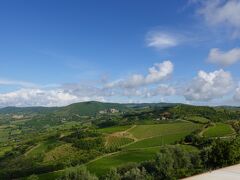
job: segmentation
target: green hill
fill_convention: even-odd
[[[64,115],[75,114],[82,116],[91,116],[95,115],[101,111],[112,109],[115,109],[121,111],[127,110],[128,108],[127,106],[123,104],[111,103],[105,103],[93,101],[89,101],[91,102],[84,102],[72,104],[58,109],[56,112],[56,114],[60,115]]]

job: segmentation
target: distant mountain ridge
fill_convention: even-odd
[[[117,103],[112,103],[92,101],[87,102],[82,102],[71,104],[67,106],[61,107],[10,107],[0,108],[0,114],[54,114],[58,116],[69,116],[73,115],[88,116],[93,116],[99,114],[100,111],[110,110],[111,109],[115,109],[121,112],[137,109],[147,108],[154,109],[159,109],[165,108],[174,115],[180,117],[187,115],[198,115],[205,116],[209,118],[214,116],[217,120],[219,116],[226,116],[223,110],[228,110],[231,115],[232,111],[239,110],[239,107],[221,106],[214,107],[204,106],[196,106],[177,103],[138,103],[140,104],[134,103],[127,103],[123,104]]]

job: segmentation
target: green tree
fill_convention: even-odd
[[[106,180],[120,180],[121,178],[121,177],[118,173],[116,169],[111,169],[104,177],[103,179]]]
[[[173,166],[174,161],[170,153],[159,153],[156,158],[155,160],[157,173],[157,177],[160,179],[171,180],[169,179],[174,179],[173,176],[174,171]]]
[[[29,180],[38,180],[40,178],[38,176],[33,174],[33,175],[30,176],[26,179]]]
[[[124,180],[149,180],[153,179],[153,177],[152,179],[150,175],[148,175],[148,174],[144,168],[140,169],[138,168],[134,168],[128,171],[123,175],[121,179]]]
[[[97,180],[99,179],[95,176],[90,174],[87,170],[85,166],[79,166],[75,167],[71,167],[66,169],[64,174],[58,179],[60,180]]]

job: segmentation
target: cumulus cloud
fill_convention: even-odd
[[[231,91],[234,85],[233,79],[230,73],[221,69],[216,71],[208,73],[203,71],[199,71],[198,76],[193,79],[193,80],[185,91],[184,95],[186,99],[186,100],[193,101],[209,101],[213,99],[222,97],[227,94]]]
[[[225,52],[220,50],[216,48],[214,48],[210,50],[208,57],[208,61],[211,63],[219,64],[221,65],[228,66],[226,65],[231,65],[239,61],[240,61],[240,48],[235,48]]]
[[[61,89],[44,90],[42,89],[32,89],[26,88],[28,89],[23,88],[25,89],[21,89],[11,92],[5,93],[1,93],[0,96],[0,106],[4,107],[7,106],[61,106],[70,104],[76,102],[84,101],[95,100],[103,101],[105,99],[102,97],[90,97],[82,95],[83,96],[77,96]]]
[[[228,28],[232,33],[232,37],[240,37],[240,18],[239,14],[240,10],[240,1],[238,0],[218,0],[200,1],[198,0],[194,2],[197,2],[201,4],[200,10],[199,8],[198,12],[201,16],[202,15],[207,23],[208,24],[212,26],[222,26]]]
[[[148,69],[148,74],[145,76],[141,74],[134,74],[125,80],[120,80],[109,83],[106,84],[106,87],[109,88],[130,88],[134,88],[146,85],[157,83],[161,81],[170,77],[173,72],[174,68],[174,66],[172,62],[170,61],[163,61],[165,62],[155,64],[154,66]]]
[[[77,83],[69,83],[60,85],[52,86],[43,86],[31,87],[32,83],[28,83],[13,81],[6,81],[0,80],[0,84],[9,85],[20,85],[19,89],[9,92],[0,93],[0,107],[11,106],[62,106],[77,102],[88,101],[93,101],[91,100],[100,101],[110,101],[116,98],[123,97],[151,97],[160,95],[161,96],[167,96],[173,94],[175,90],[171,87],[167,85],[162,85],[156,86],[156,84],[165,79],[169,78],[172,73],[174,68],[171,61],[164,61],[164,62],[156,64],[148,69],[148,73],[145,75],[139,74],[135,74],[126,79],[116,81],[109,83],[89,85]]]

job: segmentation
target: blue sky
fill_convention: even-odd
[[[197,104],[217,105],[221,104],[234,105],[240,105],[239,69],[240,53],[240,0],[211,0],[207,1],[191,0],[153,1],[141,0],[123,1],[97,0],[82,1],[52,0],[33,1],[27,0],[0,1],[0,63],[1,67],[0,76],[0,106],[58,106],[65,105],[75,102],[92,100],[118,102],[179,102]]]

